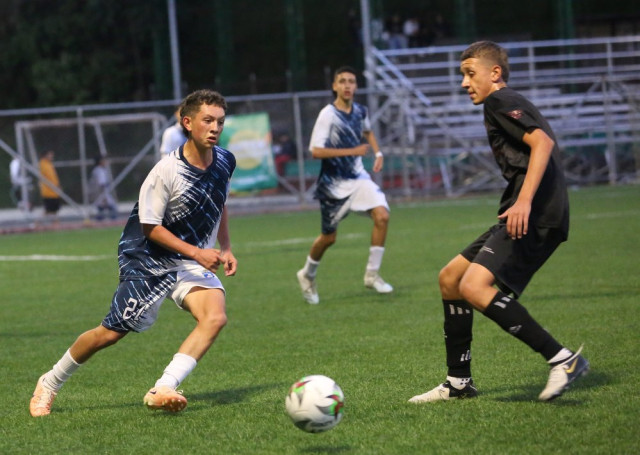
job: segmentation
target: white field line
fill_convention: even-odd
[[[636,210],[625,210],[627,211],[607,212],[597,213],[593,213],[586,215],[586,218],[590,220],[594,219],[607,218],[631,217],[633,217],[640,215],[640,211]]]
[[[298,238],[294,238],[275,240],[271,241],[249,242],[242,243],[243,247],[251,248],[262,247],[274,247],[290,245],[308,244],[310,247],[315,238],[316,237],[306,237],[302,238],[300,237]],[[370,235],[363,233],[351,233],[353,234],[338,235],[338,239],[357,239]]]
[[[0,261],[93,261],[112,259],[113,255],[50,255],[34,254],[32,255],[0,255]],[[251,248],[274,247],[291,245],[310,244],[315,240],[315,237],[299,237],[297,238],[292,238],[269,241],[253,242],[247,242],[242,244],[243,247]],[[587,214],[585,218],[590,220],[602,218],[613,218],[635,216],[640,215],[640,211],[634,210],[626,210],[628,211],[607,212]],[[460,225],[459,230],[477,230],[486,228],[490,225],[477,223]],[[352,233],[339,236],[339,238],[348,240],[359,239],[369,235],[368,233]],[[411,232],[407,230],[401,230],[401,232]]]
[[[107,259],[113,259],[113,255],[50,255],[35,254],[31,255],[0,255],[0,261],[10,262],[11,261],[97,261]]]

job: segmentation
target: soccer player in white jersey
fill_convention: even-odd
[[[130,332],[138,332],[148,329],[156,320],[161,303],[168,297],[194,317],[196,326],[183,342],[161,376],[142,400],[148,408],[177,412],[187,405],[187,399],[176,389],[211,346],[226,322],[225,291],[216,273],[221,266],[228,277],[236,274],[237,262],[231,250],[227,211],[225,205],[231,176],[235,168],[235,158],[230,152],[217,146],[224,125],[227,103],[219,93],[209,90],[198,90],[185,98],[181,106],[181,123],[188,135],[187,142],[155,165],[142,185],[138,202],[134,207],[120,239],[118,253],[120,281],[112,300],[110,310],[100,325],[80,335],[53,368],[40,377],[30,403],[30,414],[35,417],[49,415],[55,397],[68,378],[95,353],[117,342]],[[220,249],[215,249],[217,239]]]
[[[384,252],[389,218],[389,208],[385,195],[363,167],[362,158],[370,149],[376,155],[372,171],[379,172],[383,166],[383,156],[371,127],[367,109],[354,101],[357,82],[355,69],[344,66],[335,71],[332,87],[336,99],[321,110],[312,131],[310,150],[314,158],[322,160],[315,196],[320,202],[322,221],[321,234],[314,240],[303,268],[296,273],[304,299],[311,304],[319,304],[315,278],[320,261],[327,249],[336,242],[338,225],[351,211],[367,213],[373,219],[373,226],[369,256],[364,277],[364,285],[381,293],[390,293],[394,289],[380,277],[379,272]]]
[[[163,132],[160,148],[161,158],[163,158],[171,152],[175,150],[185,143],[187,139],[187,137],[181,124],[180,111],[180,107],[179,105],[173,116],[176,118],[176,122],[166,128]]]

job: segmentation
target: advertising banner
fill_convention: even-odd
[[[234,115],[226,117],[224,129],[219,145],[231,151],[236,158],[237,165],[231,181],[231,191],[236,192],[245,192],[257,190],[275,188],[278,184],[272,154],[272,142],[269,118],[268,113],[255,113],[253,114]]]

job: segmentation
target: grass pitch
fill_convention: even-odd
[[[120,343],[97,354],[72,377],[59,394],[50,417],[34,419],[28,414],[28,402],[38,377],[56,361],[81,332],[97,325],[106,313],[117,282],[116,248],[121,229],[90,230],[0,236],[0,328],[4,398],[0,413],[0,453],[275,454],[439,454],[637,453],[640,440],[634,428],[640,416],[638,357],[640,325],[637,308],[640,291],[640,186],[586,188],[571,192],[572,216],[570,237],[536,276],[520,300],[538,321],[561,342],[574,349],[583,343],[593,371],[554,403],[539,403],[537,399],[549,372],[544,360],[477,313],[474,327],[473,374],[481,396],[467,401],[413,405],[406,400],[442,382],[445,376],[442,312],[437,283],[438,269],[494,221],[498,196],[492,196],[394,205],[382,274],[395,288],[393,295],[377,295],[362,286],[371,222],[352,214],[341,226],[337,244],[327,252],[318,272],[319,306],[303,303],[295,277],[320,226],[319,212],[231,217],[231,234],[240,269],[236,277],[223,279],[227,290],[229,323],[215,344],[182,386],[190,405],[178,415],[146,411],[141,401],[194,323],[191,317],[166,300],[156,325],[146,333],[128,335]],[[284,397],[291,383],[308,374],[324,374],[336,380],[346,395],[345,417],[338,427],[324,434],[307,434],[295,428],[284,411]],[[36,255],[97,256],[88,261],[17,260],[16,256]]]

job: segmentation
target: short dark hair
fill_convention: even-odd
[[[191,116],[195,115],[203,104],[221,107],[226,113],[228,106],[225,99],[219,92],[208,89],[201,89],[193,92],[186,97],[184,99],[180,105],[180,122],[186,137],[190,134],[182,125],[182,119],[186,116]]]
[[[495,42],[485,40],[472,43],[466,50],[462,52],[460,59],[462,61],[471,58],[484,58],[501,67],[502,71],[502,79],[506,82],[508,82],[509,76],[509,67],[508,56],[506,50]]]
[[[335,70],[333,75],[335,79],[339,74],[344,73],[349,73],[354,75],[357,76],[357,72],[356,71],[353,67],[345,65],[339,67]]]

